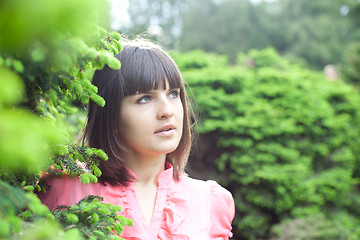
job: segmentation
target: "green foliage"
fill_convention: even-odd
[[[333,240],[354,240],[359,239],[360,235],[360,224],[359,220],[353,217],[346,213],[337,213],[327,218],[322,214],[318,214],[313,216],[309,216],[288,220],[286,220],[282,223],[273,227],[271,240],[285,240],[289,239],[308,240],[322,239]]]
[[[235,0],[224,0],[220,1],[206,0],[186,1],[187,6],[181,15],[182,23],[179,46],[182,51],[187,51],[195,49],[201,49],[208,52],[214,52],[227,55],[231,62],[235,63],[238,52],[246,52],[252,49],[261,49],[271,46],[291,58],[304,60],[311,69],[320,69],[329,64],[337,65],[341,62],[345,47],[360,40],[359,21],[360,2],[352,0],[316,1],[306,0],[299,1],[289,0],[265,1]]]
[[[115,69],[120,68],[120,62],[113,56],[123,49],[117,32],[108,32],[98,24],[104,21],[100,16],[107,16],[107,1],[74,1],[70,0],[60,1],[35,0],[30,2],[25,0],[5,1],[0,2],[0,85],[0,156],[0,239],[82,239],[86,238],[97,239],[117,239],[115,232],[120,233],[125,223],[130,225],[130,221],[114,214],[119,210],[116,206],[102,204],[97,197],[89,198],[63,212],[68,214],[63,218],[60,212],[52,214],[47,207],[41,204],[36,192],[46,191],[47,187],[41,178],[41,174],[66,174],[79,176],[85,183],[96,182],[101,173],[98,167],[100,160],[107,160],[106,154],[101,150],[76,145],[76,138],[85,121],[84,107],[90,99],[102,107],[107,103],[97,94],[97,88],[91,84],[91,78],[95,69],[101,68],[106,64]],[[82,208],[87,206],[96,206],[91,213],[93,218],[92,227],[97,233],[89,229]],[[109,213],[109,219],[103,217],[102,212]],[[70,221],[79,227],[67,226]],[[100,214],[97,222],[96,214]]]
[[[4,181],[0,181],[0,222],[1,222],[0,237],[8,237],[15,234],[19,234],[21,230],[23,230],[22,226],[23,224],[22,219],[27,219],[31,216],[38,217],[44,217],[50,220],[54,217],[51,215],[49,209],[41,203],[37,196],[33,193],[24,191],[24,188],[16,187],[12,186]],[[24,211],[27,207],[28,210]]]
[[[89,184],[90,182],[97,183],[97,177],[101,177],[101,171],[98,166],[100,161],[106,161],[108,158],[106,154],[101,149],[97,149],[83,146],[73,145],[58,145],[56,151],[57,149],[57,155],[54,156],[51,166],[47,170],[48,173],[52,175],[62,176],[62,175],[66,174],[70,176],[79,176],[81,181],[85,184]]]
[[[62,227],[58,222],[54,221],[49,221],[41,219],[35,221],[30,224],[26,223],[23,225],[25,226],[22,233],[15,237],[10,238],[12,239],[27,240],[36,240],[40,239],[49,240],[82,240],[83,238],[78,230],[75,228],[64,231]]]
[[[271,46],[289,57],[308,64],[310,68],[319,70],[330,64],[338,66],[346,55],[345,48],[360,40],[359,16],[360,2],[352,0],[315,1],[309,0],[296,1],[292,0],[255,1],[251,0],[199,0],[195,1],[185,0],[129,0],[129,6],[127,10],[129,17],[128,21],[119,21],[122,23],[121,30],[128,35],[145,33],[169,49],[179,49],[183,51],[190,51],[196,49],[201,49],[207,52],[214,52],[227,55],[232,63],[235,63],[238,52],[246,52],[252,49],[261,49]]]
[[[204,159],[196,159],[192,161],[203,162],[205,167],[216,161],[217,170],[211,173],[219,179],[234,195],[237,213],[234,223],[236,239],[255,239],[267,237],[272,226],[286,219],[302,218],[322,213],[326,215],[338,209],[349,211],[349,218],[356,218],[360,216],[357,210],[359,195],[354,188],[360,184],[358,178],[360,162],[359,154],[360,112],[358,107],[360,103],[359,93],[350,85],[346,84],[340,80],[333,82],[326,80],[321,72],[314,72],[289,63],[270,48],[261,51],[255,50],[239,56],[239,63],[232,67],[217,63],[213,55],[207,58],[214,62],[196,69],[188,62],[182,70],[185,79],[192,88],[200,113],[198,128],[200,135],[199,147],[203,152]],[[174,55],[177,62],[189,61],[189,56],[195,53]],[[199,57],[194,56],[194,65],[200,60],[206,62],[206,56],[203,52]],[[196,150],[193,158],[197,158]],[[322,239],[328,239],[323,235]]]
[[[67,206],[58,206],[54,211],[54,215],[63,225],[64,229],[70,229],[77,228],[81,233],[84,236],[88,239],[122,239],[121,237],[117,238],[113,235],[113,231],[120,235],[124,229],[125,224],[130,226],[133,224],[132,220],[127,219],[120,215],[121,207],[102,203],[102,198],[94,196],[89,196],[81,200],[76,204],[69,207]]]
[[[347,47],[344,59],[342,66],[342,72],[344,77],[346,81],[357,86],[359,86],[360,78],[360,42],[357,42]]]
[[[188,1],[188,8],[181,16],[183,21],[182,28],[181,40],[179,44],[181,50],[186,51],[197,49],[201,49],[205,51],[214,52],[221,54],[226,54],[229,58],[231,62],[235,62],[237,53],[241,51],[246,51],[253,48],[263,48],[271,44],[271,37],[278,38],[272,31],[276,31],[275,19],[266,10],[265,4],[254,5],[251,1],[245,0],[229,0],[223,1],[199,0],[197,1]]]
[[[146,35],[157,42],[159,42],[167,49],[171,49],[177,45],[178,37],[181,26],[181,13],[186,10],[186,4],[187,0],[167,0],[163,1],[151,0],[128,0],[129,6],[128,4],[127,12],[129,15],[130,24],[119,21],[122,25],[120,29],[128,36],[135,35],[133,36],[146,33]]]
[[[0,13],[1,19],[0,27],[1,31],[0,44],[0,50],[22,51],[24,53],[35,44],[45,47],[37,51],[40,52],[54,56],[63,49],[55,49],[62,40],[63,34],[74,37],[78,37],[82,38],[87,37],[88,33],[93,31],[99,21],[103,24],[107,19],[100,19],[99,16],[107,16],[106,7],[106,2],[102,1],[93,1],[89,2],[85,0],[74,1],[70,0],[58,1],[52,1],[36,0],[32,1],[18,0],[14,1],[6,0],[1,2]],[[56,50],[56,54],[47,50]]]

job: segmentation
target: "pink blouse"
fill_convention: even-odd
[[[99,183],[84,185],[76,177],[48,178],[47,183],[53,187],[44,194],[40,194],[40,200],[52,210],[58,205],[72,205],[88,195],[96,195],[104,198],[104,203],[108,203],[121,206],[122,210],[121,214],[126,217],[134,220],[133,226],[126,226],[121,236],[128,240],[153,240],[157,239],[164,240],[225,240],[232,236],[231,229],[231,223],[234,217],[235,210],[233,197],[229,191],[219,185],[214,181],[206,181],[196,180],[184,175],[181,176],[179,181],[173,180],[173,167],[167,163],[167,169],[160,174],[154,211],[150,226],[147,223],[139,206],[133,184],[128,187],[107,185],[107,187]]]

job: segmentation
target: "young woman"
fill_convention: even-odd
[[[41,199],[51,210],[58,205],[70,205],[91,194],[104,197],[104,202],[122,206],[122,215],[133,220],[135,225],[126,227],[121,237],[128,239],[155,240],[155,239],[198,240],[228,239],[232,236],[231,223],[234,216],[234,203],[231,193],[213,181],[201,181],[190,178],[184,172],[191,146],[191,133],[190,112],[183,80],[177,66],[168,54],[157,45],[142,40],[123,43],[124,49],[116,56],[122,64],[120,70],[113,70],[107,66],[95,72],[92,83],[98,87],[98,92],[106,101],[105,107],[99,107],[94,102],[89,103],[87,123],[83,139],[89,146],[102,149],[107,153],[109,160],[101,162],[100,167],[102,174],[97,184],[82,185],[77,178],[66,177],[49,179],[48,182],[52,187]]]

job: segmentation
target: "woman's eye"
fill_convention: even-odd
[[[137,103],[141,104],[148,103],[151,99],[151,97],[146,95],[147,96],[143,96],[139,98],[136,102]]]
[[[177,90],[174,90],[169,93],[169,97],[173,98],[177,98],[178,97],[180,93],[180,89],[175,89]]]

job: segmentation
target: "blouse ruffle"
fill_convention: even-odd
[[[187,240],[191,238],[187,235],[175,232],[179,229],[179,227],[185,220],[190,210],[191,199],[191,195],[187,194],[191,191],[187,185],[179,185],[176,187],[173,186],[176,184],[172,184],[167,193],[167,198],[166,205],[163,210],[164,214],[164,218],[163,223],[161,227],[161,231],[159,233],[158,239],[165,240],[169,239],[180,240]]]

